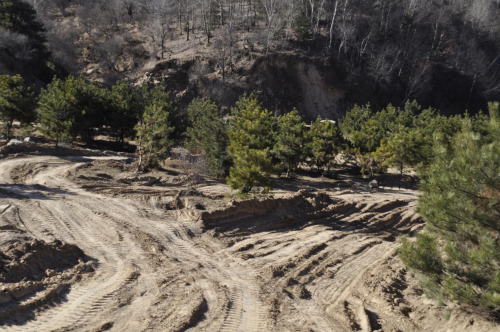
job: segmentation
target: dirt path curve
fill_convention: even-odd
[[[202,331],[265,331],[267,322],[266,305],[260,301],[259,287],[255,281],[255,271],[239,257],[226,256],[222,259],[208,251],[193,240],[195,228],[190,229],[177,220],[173,212],[149,208],[135,201],[105,196],[83,190],[65,178],[67,174],[89,160],[85,158],[30,157],[0,161],[0,186],[4,195],[0,197],[0,201],[18,206],[25,226],[34,236],[47,241],[57,239],[78,245],[90,257],[99,263],[93,278],[76,284],[57,303],[38,309],[34,319],[22,323],[6,322],[0,327],[1,331],[83,331],[95,329],[108,322],[113,322],[112,327],[115,331],[172,330],[184,330],[190,327]],[[12,171],[18,167],[27,165],[34,170],[22,179],[11,177]],[[177,294],[170,291],[173,284]]]

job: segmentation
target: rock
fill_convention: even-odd
[[[379,187],[377,180],[372,180],[369,184],[369,188],[372,189],[378,189]]]
[[[48,277],[52,277],[56,275],[56,272],[54,270],[48,269],[45,272],[45,273],[47,276]]]
[[[393,301],[395,305],[398,305],[403,302],[401,298],[395,298]]]
[[[21,141],[16,139],[11,139],[7,145],[23,145],[25,144]]]

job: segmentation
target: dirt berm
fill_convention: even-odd
[[[298,191],[298,193],[277,198],[272,197],[263,199],[255,198],[249,200],[239,201],[231,201],[227,208],[211,211],[202,212],[200,218],[206,231],[215,228],[219,231],[228,231],[247,226],[253,228],[257,227],[261,230],[267,226],[274,228],[282,226],[288,227],[295,226],[298,221],[305,221],[313,217],[317,218],[320,211],[324,210],[334,202],[326,193],[313,194],[305,190]],[[274,219],[272,225],[269,224],[269,219]]]

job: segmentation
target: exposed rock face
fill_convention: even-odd
[[[228,108],[232,107],[239,97],[244,93],[256,95],[266,108],[283,113],[288,112],[295,108],[303,115],[306,121],[312,121],[319,115],[325,118],[336,120],[342,116],[347,108],[343,105],[346,94],[343,81],[336,79],[331,67],[325,67],[311,59],[284,55],[261,56],[255,60],[243,59],[238,65],[237,71],[223,82],[215,66],[210,59],[175,59],[159,62],[143,77],[138,78],[139,83],[147,80],[151,85],[164,80],[171,92],[179,98],[180,104],[184,106],[190,103],[193,98],[198,97],[210,98],[220,105]]]

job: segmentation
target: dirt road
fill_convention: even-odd
[[[76,278],[67,291],[39,306],[26,306],[30,312],[1,318],[0,330],[5,331],[256,331],[419,331],[432,329],[441,317],[430,304],[423,305],[421,294],[414,284],[410,287],[408,274],[395,255],[399,236],[421,230],[423,223],[415,213],[416,193],[411,191],[378,193],[339,192],[284,194],[275,200],[239,202],[209,198],[199,211],[186,200],[182,207],[170,210],[154,207],[143,200],[107,192],[85,189],[71,179],[81,166],[97,158],[27,157],[0,161],[0,205],[17,208],[22,230],[31,237],[48,242],[58,240],[77,245],[95,264],[95,271],[85,278]],[[453,312],[451,322],[442,317],[442,329],[467,323],[467,317]],[[16,305],[46,296],[42,290],[17,299]],[[155,195],[173,196],[177,191],[169,187],[154,188]],[[140,191],[142,195],[152,188],[131,185],[126,192]],[[200,187],[199,192],[211,192],[214,188]],[[471,331],[485,326],[476,323]],[[13,304],[0,304],[0,315],[3,307]]]

